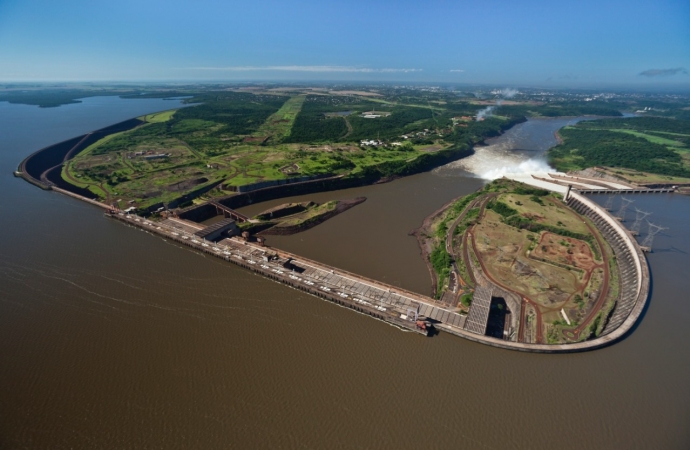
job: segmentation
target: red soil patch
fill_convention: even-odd
[[[532,253],[533,256],[557,263],[564,264],[582,269],[588,272],[592,270],[598,265],[594,260],[592,252],[588,244],[583,241],[554,234],[546,231],[542,235],[536,248]],[[564,241],[567,245],[561,245]]]

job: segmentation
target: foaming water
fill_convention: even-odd
[[[487,140],[487,146],[475,147],[475,153],[469,157],[456,161],[435,170],[439,175],[450,175],[462,172],[489,181],[508,175],[539,173],[556,171],[546,161],[545,152],[558,143],[555,133],[562,127],[575,124],[583,118],[574,118],[570,119],[531,119],[514,127],[498,137]]]
[[[497,146],[488,146],[475,149],[475,154],[464,160],[459,160],[459,166],[466,171],[471,173],[482,179],[491,181],[507,175],[528,174],[540,172],[551,172],[556,171],[546,161],[544,158],[533,158],[525,159],[525,155],[506,148],[496,148]]]

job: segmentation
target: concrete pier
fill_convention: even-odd
[[[649,292],[649,275],[642,251],[631,236],[606,212],[585,197],[572,191],[568,204],[576,210],[592,219],[612,246],[620,265],[622,290],[615,308],[601,336],[595,339],[571,344],[550,345],[546,344],[527,344],[502,340],[483,335],[482,330],[466,325],[472,323],[467,317],[431,298],[314,261],[285,251],[248,242],[238,237],[227,238],[217,243],[203,240],[191,232],[170,222],[154,222],[139,216],[109,210],[106,215],[132,226],[137,227],[240,266],[274,280],[410,331],[427,334],[415,324],[417,319],[425,318],[434,323],[435,328],[473,341],[505,349],[543,353],[566,353],[586,351],[610,345],[624,336],[633,326],[643,310]],[[480,329],[486,326],[482,316],[476,320]]]
[[[672,193],[676,191],[671,188],[647,189],[649,188],[636,188],[634,189],[591,189],[576,189],[579,193],[584,195],[595,194],[655,194]]]
[[[395,325],[401,328],[423,334],[428,333],[417,326],[416,319],[426,318],[441,325],[444,329],[461,328],[464,324],[465,316],[443,306],[431,298],[339,269],[281,250],[248,242],[236,237],[224,239],[216,243],[204,240],[193,234],[164,222],[153,222],[139,216],[110,211],[107,216],[131,225],[162,236],[245,268],[274,280]]]

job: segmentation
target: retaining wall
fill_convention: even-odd
[[[608,322],[601,335],[609,335],[631,319],[628,328],[632,327],[642,309],[635,315],[631,317],[632,312],[637,310],[636,306],[645,304],[649,293],[649,271],[644,254],[632,235],[614,218],[605,210],[596,203],[577,193],[571,192],[567,204],[579,213],[591,219],[602,233],[613,250],[617,260],[620,278],[620,292],[616,304]]]
[[[275,281],[279,282],[337,304],[354,310],[391,324],[404,330],[426,335],[426,331],[418,329],[415,323],[408,320],[404,320],[396,315],[381,312],[371,307],[359,304],[348,298],[343,298],[331,293],[322,291],[314,287],[304,285],[283,276],[278,275],[257,265],[252,265],[228,256],[217,253],[208,248],[160,231],[153,226],[148,226],[143,222],[136,222],[126,215],[122,215],[117,213],[107,212],[106,216],[155,234],[161,235],[166,239],[172,240],[178,243],[224,260]],[[302,261],[304,258],[299,257]]]

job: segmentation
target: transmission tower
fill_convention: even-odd
[[[636,214],[636,218],[634,223],[633,224],[630,228],[631,231],[635,233],[639,233],[641,225],[642,220],[644,219],[651,214],[650,212],[646,212],[641,210],[637,208],[635,208]]]
[[[613,195],[609,195],[607,201],[605,202],[604,209],[608,211],[611,211],[612,209],[614,198],[614,196]]]
[[[617,213],[616,217],[622,222],[625,221],[625,214],[627,209],[630,204],[634,202],[633,200],[625,198],[626,197],[621,197],[621,204],[620,208]]]
[[[652,244],[655,236],[663,230],[667,230],[668,228],[661,227],[652,223],[647,220],[649,228],[648,233],[640,246],[645,247],[651,252],[652,248]]]

